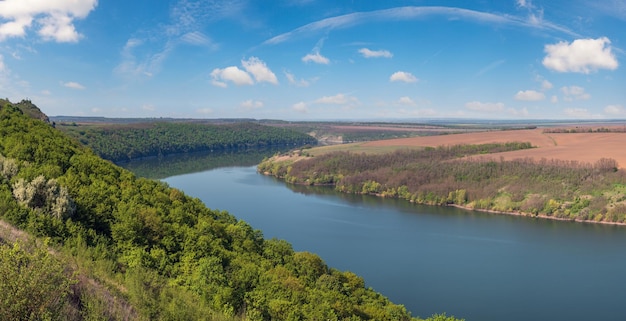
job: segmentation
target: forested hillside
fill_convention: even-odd
[[[28,117],[17,107],[7,103],[0,108],[0,217],[38,237],[47,237],[62,257],[70,257],[79,276],[84,275],[94,282],[67,274],[68,281],[58,276],[59,265],[48,258],[45,249],[26,254],[17,246],[10,249],[1,244],[4,261],[0,261],[0,288],[21,304],[19,310],[11,310],[10,301],[0,301],[0,312],[22,320],[38,316],[48,319],[123,319],[131,310],[138,319],[155,320],[412,320],[409,312],[364,285],[364,280],[355,274],[330,268],[316,254],[294,251],[289,243],[281,240],[266,240],[260,232],[226,212],[211,210],[199,201],[159,182],[141,178],[102,159],[42,121]],[[40,296],[50,296],[49,292],[27,292],[23,289],[33,282],[41,289],[50,288],[50,284],[63,286],[53,304],[29,305]],[[120,300],[75,286],[66,289],[67,284],[90,284],[97,282],[108,291],[130,303],[131,307],[115,304]],[[51,266],[53,278],[39,277],[38,268],[44,269]],[[4,276],[21,275],[26,266],[34,273],[16,280]],[[81,310],[71,315],[63,314],[68,303]],[[434,316],[439,320],[454,320],[444,316]]]
[[[419,150],[400,150],[392,153],[370,154],[343,152],[334,152],[314,157],[280,157],[267,160],[258,166],[259,171],[280,177],[291,183],[304,184],[324,184],[333,185],[341,192],[371,194],[405,199],[420,204],[443,205],[456,205],[473,209],[489,210],[569,220],[626,223],[626,172],[618,169],[618,164],[613,159],[602,159],[592,165],[573,161],[520,159],[509,161],[488,159],[482,160],[478,155],[503,151],[530,148],[530,143],[512,143],[503,144],[469,145],[444,146]],[[467,158],[474,154],[474,159]]]
[[[276,146],[301,146],[307,144],[316,144],[316,140],[311,136],[288,129],[262,125],[251,122],[227,124],[207,124],[164,122],[151,122],[151,123],[117,125],[93,125],[57,124],[57,128],[92,149],[103,158],[114,161],[124,161],[142,157],[159,156],[180,153],[241,148]]]

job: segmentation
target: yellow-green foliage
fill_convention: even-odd
[[[0,320],[65,320],[66,318],[63,313],[67,303],[66,299],[70,291],[70,287],[74,281],[65,271],[64,265],[48,251],[47,246],[37,246],[33,244],[26,247],[18,243],[11,245],[0,245]]]

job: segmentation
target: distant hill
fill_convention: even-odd
[[[29,100],[26,99],[19,102],[11,105],[21,110],[25,114],[35,119],[41,120],[47,123],[50,123],[49,117],[45,114],[34,104]],[[7,104],[11,104],[9,100],[4,99],[0,99],[0,106],[3,106]]]

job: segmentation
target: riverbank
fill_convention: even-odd
[[[534,218],[558,221],[595,224],[622,226],[626,226],[626,223],[622,222],[612,222],[591,220],[587,220],[572,218],[567,218],[551,216],[543,214],[534,214],[529,212],[515,211],[502,211],[491,209],[483,209],[451,203],[446,203],[445,205],[439,204],[433,204],[421,202],[417,202],[413,200],[404,199],[408,202],[420,205],[452,207],[470,211],[474,211],[499,215],[519,216],[521,217]],[[380,193],[368,193],[368,195],[385,198],[390,197]],[[288,182],[282,177],[276,177],[287,183],[299,185],[309,185],[311,184],[299,183],[292,183]],[[266,176],[276,176],[267,171],[261,172],[260,173]],[[336,186],[336,184],[313,184],[316,186]],[[402,198],[396,197],[394,197],[400,199]]]
[[[259,164],[257,168],[259,172],[277,177],[288,183],[308,185],[334,185],[338,191],[356,194],[368,194],[401,199],[424,205],[444,205],[451,204],[465,209],[504,214],[575,222],[626,225],[626,171],[617,168],[616,162],[611,159],[602,159],[594,164],[543,159],[538,162],[528,158],[511,160],[475,160],[470,157],[475,154],[487,155],[504,147],[525,147],[520,143],[508,143],[504,145],[495,144],[450,146],[418,150],[402,150],[380,154],[369,154],[337,151],[312,157],[295,153],[275,156]]]
[[[518,216],[530,218],[536,218],[550,220],[572,222],[582,223],[599,224],[609,225],[626,226],[626,223],[620,222],[615,222],[597,221],[591,220],[571,219],[551,216],[540,214],[536,214],[520,212],[499,211],[495,210],[485,209],[478,209],[467,206],[465,206],[454,204],[448,204],[444,206],[459,208],[465,210],[474,211],[488,213],[492,214],[503,215]]]

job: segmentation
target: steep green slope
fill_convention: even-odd
[[[315,144],[316,140],[311,136],[288,129],[261,125],[250,122],[218,125],[214,124],[208,124],[161,122],[118,125],[91,125],[69,126],[62,124],[56,127],[94,150],[97,154],[106,159],[114,161],[122,161],[151,156],[163,156],[169,154],[240,148],[276,146],[287,146]]]
[[[65,253],[73,256],[79,269],[86,272],[129,301],[142,319],[159,320],[222,319],[226,316],[256,320],[410,320],[411,316],[403,306],[396,305],[380,294],[364,286],[364,280],[350,272],[343,272],[330,268],[316,255],[305,252],[294,252],[290,244],[281,240],[265,240],[261,232],[225,212],[211,210],[199,201],[161,183],[136,177],[131,173],[102,159],[42,121],[27,117],[17,108],[7,103],[0,110],[0,217],[39,237],[48,237]]]

